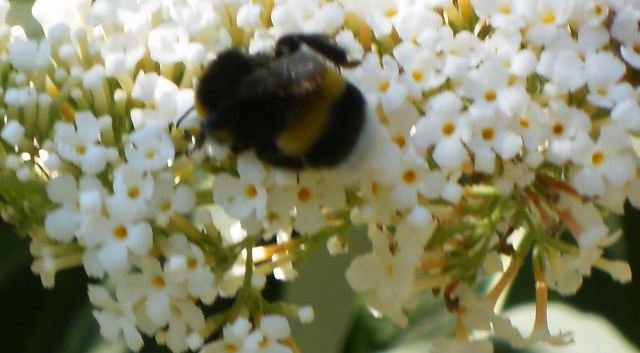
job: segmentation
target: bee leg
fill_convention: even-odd
[[[296,51],[300,48],[301,44],[305,44],[320,53],[336,65],[343,67],[354,67],[360,64],[360,61],[350,61],[345,50],[337,45],[329,36],[318,34],[290,34],[279,38],[276,44],[275,52],[276,56],[282,56]]]
[[[275,145],[271,144],[266,144],[256,150],[258,157],[265,162],[274,166],[295,170],[299,170],[304,167],[304,163],[302,159],[289,156],[281,152]]]

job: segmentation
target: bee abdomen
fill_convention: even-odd
[[[366,104],[365,99],[360,90],[352,84],[347,82],[343,92],[328,112],[328,118],[320,136],[304,156],[305,163],[310,167],[328,167],[337,165],[347,157],[352,151],[362,131],[365,120],[366,110]]]

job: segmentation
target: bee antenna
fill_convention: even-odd
[[[177,121],[176,123],[176,127],[179,127],[183,120],[194,110],[195,106],[192,106],[184,113],[180,117]]]

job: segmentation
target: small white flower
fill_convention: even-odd
[[[192,296],[199,298],[206,304],[211,304],[215,300],[217,293],[214,284],[214,275],[205,261],[204,253],[197,245],[190,243],[184,235],[180,234],[175,234],[169,237],[169,243],[164,250],[165,256],[167,259],[164,266],[166,275],[173,281],[186,283],[186,291]]]
[[[249,335],[252,329],[252,325],[245,317],[238,317],[233,323],[227,323],[223,329],[223,338],[208,344],[202,347],[199,353],[225,353],[242,352],[245,344],[245,341]]]
[[[60,241],[67,241],[77,234],[84,219],[100,211],[100,209],[88,209],[83,201],[90,194],[98,193],[98,199],[100,199],[101,185],[97,179],[86,176],[81,177],[79,184],[70,174],[63,174],[48,182],[47,189],[47,193],[50,199],[55,203],[60,204],[60,206],[47,214],[44,225],[47,233],[51,238]]]
[[[270,203],[276,208],[276,212],[283,209],[288,210],[295,206],[296,216],[293,227],[303,234],[312,234],[320,230],[325,225],[325,220],[322,211],[323,207],[336,208],[342,206],[345,202],[343,186],[329,180],[309,174],[305,175],[300,175],[300,183],[294,186],[292,185],[280,187],[272,189],[270,196]]]
[[[105,63],[105,72],[108,77],[114,77],[121,74],[130,74],[144,54],[145,49],[138,36],[131,32],[119,33],[108,36],[105,43],[101,48],[101,52]]]
[[[24,136],[25,129],[17,120],[11,120],[6,123],[0,135],[5,141],[14,146],[18,145]]]
[[[253,153],[244,153],[238,157],[238,167],[239,179],[228,174],[220,174],[215,177],[213,186],[214,200],[217,204],[221,205],[230,215],[241,220],[246,219],[253,214],[260,220],[264,219],[267,213],[267,195],[265,183],[266,179],[266,173],[262,164]]]
[[[420,119],[416,125],[416,131],[413,140],[415,146],[420,153],[424,153],[428,147],[435,146],[433,153],[434,159],[443,170],[452,171],[459,170],[464,162],[469,158],[468,153],[464,145],[471,138],[471,129],[467,115],[461,111],[462,107],[462,101],[458,96],[448,90],[431,98],[428,105],[425,118]]]
[[[547,151],[547,159],[551,162],[560,165],[564,164],[570,158],[573,139],[578,133],[583,132],[588,133],[591,127],[591,122],[587,114],[583,111],[569,106],[563,101],[556,101],[549,102],[549,107],[547,114],[549,120],[547,125],[549,129],[547,133],[549,141],[549,147]]]
[[[416,97],[422,97],[422,91],[429,90],[439,86],[446,80],[446,76],[442,72],[444,64],[441,59],[429,50],[417,46],[411,42],[401,42],[393,51],[394,55],[404,70],[402,74],[402,79],[407,85],[411,96]]]
[[[175,83],[156,73],[145,73],[140,71],[136,77],[131,94],[132,98],[143,101],[149,108],[142,109],[138,108],[131,109],[131,118],[135,128],[138,129],[142,126],[149,124],[153,124],[165,126],[172,122],[176,119],[193,104],[194,94],[193,89],[179,89]]]
[[[217,9],[214,9],[213,4],[207,1],[194,1],[196,2],[182,3],[176,2],[169,4],[169,12],[171,19],[186,30],[191,37],[197,37],[200,35],[206,35],[205,30],[212,28],[217,28],[220,24],[221,19]]]
[[[195,194],[191,187],[187,185],[181,184],[174,188],[174,179],[171,173],[158,173],[155,179],[155,185],[152,196],[148,203],[150,209],[155,217],[159,225],[167,225],[171,216],[176,213],[186,214],[193,210],[196,204],[196,199]]]
[[[151,176],[136,166],[128,164],[121,164],[113,173],[114,179],[113,186],[114,196],[123,198],[131,202],[132,211],[137,215],[142,215],[146,213],[147,209],[146,203],[151,197],[154,190],[154,181]]]
[[[637,133],[640,132],[640,107],[635,99],[626,99],[622,101],[617,103],[611,112],[611,117],[613,121],[631,132]]]
[[[551,42],[560,31],[560,27],[567,23],[573,7],[573,2],[570,0],[540,0],[536,2],[531,2],[530,12],[522,15],[527,16],[532,25],[527,31],[528,40],[535,44],[547,44]]]
[[[45,68],[50,64],[51,47],[49,41],[45,39],[38,43],[33,40],[26,40],[19,38],[14,38],[12,42],[9,45],[9,59],[14,67],[23,72],[29,72],[35,69]]]
[[[604,108],[611,108],[615,99],[612,95],[615,90],[615,86],[622,77],[625,71],[624,63],[610,52],[603,51],[598,53],[588,56],[585,63],[585,68],[587,77],[587,81],[590,93],[587,98],[593,103]]]
[[[111,275],[116,275],[121,273],[129,267],[133,254],[144,255],[148,253],[153,243],[151,226],[147,222],[136,220],[135,204],[126,199],[112,196],[105,199],[109,218],[99,215],[90,218],[83,224],[83,228],[78,235],[87,247],[95,249],[97,257],[93,259],[99,262],[90,264],[94,268],[98,269],[101,267]],[[99,275],[100,271],[94,273]]]
[[[559,48],[560,49],[545,49],[541,54],[536,70],[540,74],[550,80],[545,86],[545,92],[553,96],[575,91],[581,87],[586,83],[586,75],[583,62],[580,57],[579,53],[575,50]]]
[[[57,122],[55,129],[55,135],[54,139],[58,154],[63,158],[81,167],[84,173],[92,175],[99,173],[106,167],[107,161],[107,151],[105,147],[99,144],[100,132],[100,126],[98,121],[92,113],[87,111],[76,112],[75,121],[75,125],[63,122]]]
[[[169,133],[161,127],[156,125],[147,125],[134,131],[130,136],[131,144],[125,147],[125,154],[129,163],[138,168],[150,171],[157,171],[166,167],[170,161],[174,159],[175,155],[175,149]]]
[[[391,234],[374,226],[369,227],[369,238],[373,245],[372,253],[356,257],[351,264],[346,273],[347,280],[354,290],[368,293],[365,304],[384,314],[397,324],[404,326],[408,325],[408,320],[403,312],[403,308],[411,298],[414,272],[417,265],[413,256],[404,256],[404,251],[399,249],[394,252],[390,250]]]
[[[501,117],[486,110],[479,111],[475,110],[471,112],[471,119],[473,127],[473,132],[472,137],[468,143],[469,148],[474,152],[474,166],[478,171],[491,174],[494,170],[495,162],[495,154],[505,160],[511,159],[518,155],[523,144],[521,136],[513,132],[508,120]]]
[[[405,101],[408,94],[407,89],[400,80],[399,69],[398,64],[393,57],[386,55],[382,57],[382,66],[378,59],[378,56],[372,53],[367,53],[364,58],[362,63],[355,69],[350,72],[350,77],[356,82],[361,83],[360,87],[367,97],[368,102],[372,104],[381,103],[386,112],[399,108]]]
[[[502,0],[472,0],[471,2],[475,10],[481,18],[488,18],[492,26],[501,29],[506,29],[510,30],[523,28],[525,24],[525,18],[521,15],[527,11],[524,1]]]
[[[54,0],[36,0],[32,8],[32,13],[34,17],[42,26],[46,34],[55,25],[61,23],[67,24],[72,28],[81,25],[84,21],[85,16],[89,13],[91,6],[91,0],[74,0],[62,2]]]
[[[262,23],[260,15],[263,10],[260,4],[247,3],[242,5],[238,11],[236,18],[237,18],[237,25],[241,28],[249,30],[259,27]]]
[[[189,41],[188,34],[183,27],[172,24],[166,23],[150,31],[148,37],[148,45],[150,54],[152,59],[162,64],[170,64],[182,61],[183,57],[184,49]]]
[[[119,337],[122,334],[127,345],[131,350],[137,351],[141,349],[143,345],[143,340],[141,334],[135,327],[136,320],[135,316],[131,309],[114,300],[104,287],[95,285],[89,285],[88,290],[89,298],[92,304],[99,308],[92,312],[100,326],[100,331],[101,335],[110,341],[115,342]]]
[[[598,140],[595,144],[586,133],[580,133],[573,144],[572,159],[580,168],[572,178],[572,183],[580,194],[587,196],[594,196],[602,194],[606,191],[605,184],[605,179],[614,186],[619,187],[631,180],[636,174],[637,170],[636,163],[631,150],[631,142],[625,132],[616,128],[607,126],[602,129]]]

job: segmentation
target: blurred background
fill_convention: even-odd
[[[306,258],[297,267],[299,278],[290,284],[284,285],[271,281],[268,289],[270,298],[285,298],[297,304],[312,304],[317,318],[312,324],[302,326],[292,320],[294,335],[304,353],[356,353],[381,352],[398,353],[425,352],[431,338],[452,332],[452,317],[443,309],[439,298],[426,297],[424,302],[411,316],[411,325],[404,331],[385,320],[375,319],[361,304],[363,298],[357,298],[347,284],[344,274],[353,256],[370,250],[364,231],[354,232],[351,254],[332,258],[322,249]],[[0,353],[44,353],[127,352],[125,345],[108,343],[101,339],[98,326],[92,315],[86,289],[88,279],[81,269],[62,272],[56,278],[55,289],[49,290],[43,289],[39,278],[30,271],[31,259],[27,240],[15,235],[11,225],[0,223],[0,348]],[[564,299],[551,292],[550,326],[553,332],[573,330],[576,341],[574,345],[558,348],[541,345],[526,351],[515,350],[500,342],[496,342],[495,352],[594,353],[598,352],[635,353],[640,351],[640,280],[624,285],[615,282],[606,274],[595,272],[586,281],[576,296]],[[640,212],[627,206],[625,218],[611,220],[624,226],[625,236],[607,252],[607,257],[628,260],[634,274],[640,274]],[[534,282],[530,268],[523,268],[512,289],[505,307],[516,324],[528,333],[533,320],[533,308],[525,306],[533,302]],[[42,36],[42,31],[32,17],[30,11],[32,0],[11,0],[11,10],[8,16],[8,23],[23,26],[28,36],[35,38]],[[148,339],[142,352],[169,352]]]

